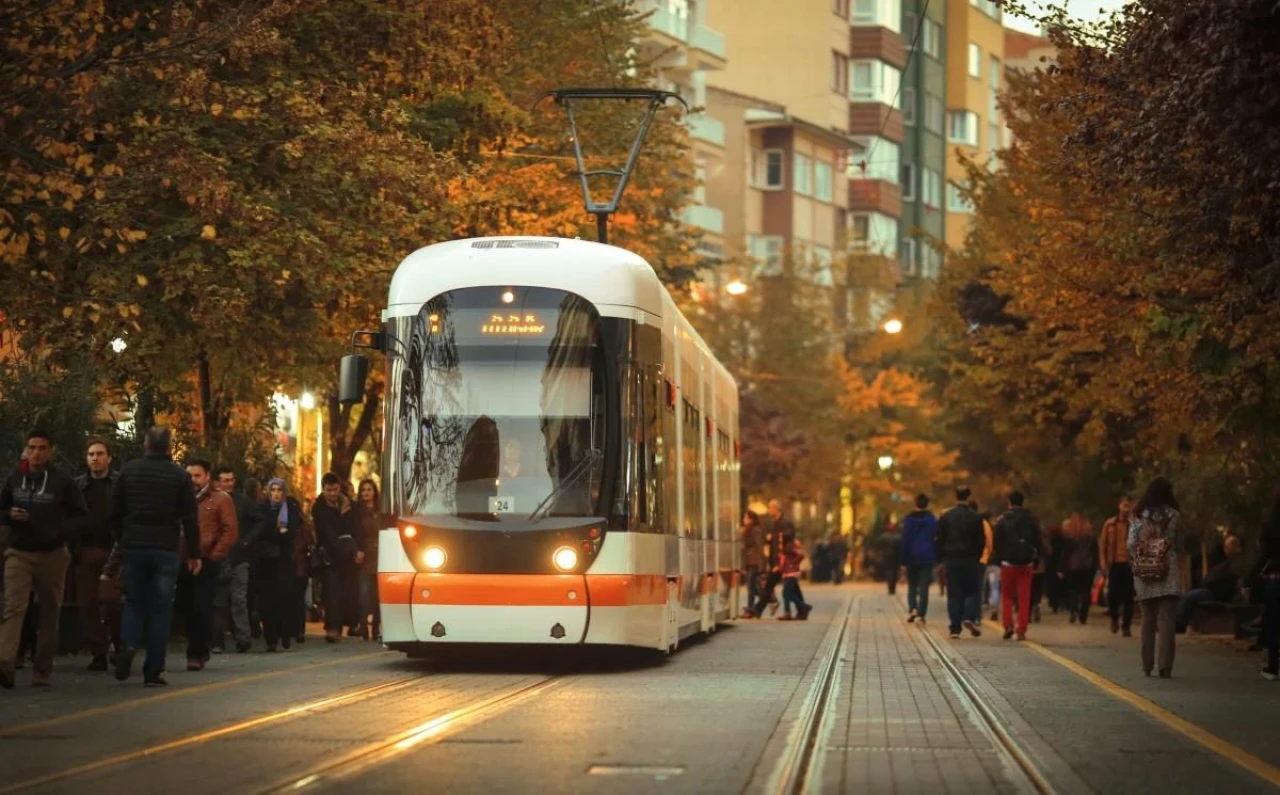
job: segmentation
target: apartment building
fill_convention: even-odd
[[[1043,69],[1056,60],[1057,49],[1044,37],[1006,27],[1004,31],[1005,68],[1010,71],[1032,72],[1038,69]]]
[[[708,114],[723,124],[726,134],[726,179],[711,182],[707,187],[709,202],[723,209],[725,235],[733,255],[747,255],[754,263],[754,269],[747,277],[781,275],[787,251],[806,265],[805,274],[826,287],[840,281],[832,271],[833,261],[840,260],[847,222],[849,190],[844,164],[862,155],[858,143],[849,136],[792,114],[781,104],[713,86],[708,92]]]
[[[903,36],[908,55],[904,71],[901,104],[904,126],[901,172],[902,197],[901,240],[898,253],[903,277],[936,277],[941,265],[940,256],[929,242],[945,238],[945,210],[943,198],[948,155],[946,132],[947,61],[949,50],[947,35],[947,3],[930,0],[903,0]]]
[[[947,119],[946,134],[948,151],[945,194],[945,242],[950,249],[962,248],[972,223],[972,206],[962,195],[968,179],[963,161],[967,159],[995,168],[999,151],[1004,145],[1004,127],[999,116],[998,97],[1003,84],[1005,31],[1000,8],[996,0],[952,0],[947,6],[947,56],[946,60],[947,94]]]
[[[677,93],[694,109],[706,108],[708,75],[726,69],[726,37],[708,25],[706,18],[706,0],[637,0],[636,10],[648,14],[649,34],[641,43],[641,57],[654,64],[657,71],[657,88]],[[726,241],[722,209],[708,200],[706,185],[725,178],[725,132],[722,124],[704,111],[689,116],[692,144],[693,168],[700,184],[694,196],[694,202],[685,209],[685,221],[703,231],[702,253],[712,260],[723,259]]]

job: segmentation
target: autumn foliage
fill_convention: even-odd
[[[1059,62],[1011,80],[1005,104],[1014,141],[996,175],[974,168],[976,221],[966,250],[952,260],[941,310],[950,363],[945,398],[981,467],[1030,484],[1055,508],[1107,512],[1119,491],[1142,487],[1153,474],[1170,474],[1201,530],[1223,523],[1251,533],[1280,476],[1274,452],[1279,432],[1280,260],[1280,139],[1273,133],[1280,118],[1280,63],[1273,44],[1280,12],[1262,0],[1187,3],[1176,0],[1133,1],[1102,31],[1053,30]]]

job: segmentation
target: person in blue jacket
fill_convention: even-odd
[[[916,510],[908,514],[902,521],[901,544],[899,560],[907,579],[908,591],[909,623],[919,622],[924,623],[928,610],[929,592],[933,579],[933,572],[937,561],[936,542],[938,523],[936,516],[928,510],[929,496],[920,493],[915,499]]]

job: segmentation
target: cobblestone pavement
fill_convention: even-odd
[[[926,631],[906,624],[901,601],[872,586],[807,587],[816,609],[810,622],[737,621],[669,658],[586,659],[507,654],[474,663],[446,666],[409,660],[358,640],[330,646],[313,641],[284,654],[219,655],[203,673],[172,673],[170,689],[158,692],[83,671],[84,659],[59,658],[51,691],[20,687],[0,694],[0,792],[263,792],[284,786],[380,793],[435,791],[455,793],[775,793],[787,762],[812,739],[806,793],[1018,793],[1035,791],[995,735],[1006,729],[1054,793],[1263,793],[1278,789],[1230,758],[1231,749],[1257,757],[1265,772],[1280,761],[1280,687],[1257,677],[1256,659],[1215,640],[1194,638],[1181,642],[1174,680],[1144,679],[1136,665],[1136,641],[1109,635],[1105,622],[1080,628],[1048,614],[1031,635],[1055,660],[1031,644],[1004,643],[990,623],[981,639],[948,640],[938,615]],[[927,631],[995,716],[997,730],[987,725],[926,640]],[[831,647],[839,649],[825,711],[810,712]],[[1136,695],[1129,702],[1066,667],[1074,662]],[[1175,715],[1211,739],[1198,741],[1159,718]],[[799,732],[810,713],[821,718],[812,737]],[[357,765],[326,770],[326,763],[359,757]]]

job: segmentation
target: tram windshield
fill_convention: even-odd
[[[391,375],[394,397],[388,402],[389,449],[396,513],[446,526],[515,530],[561,519],[599,516],[605,427],[603,357],[600,316],[584,298],[563,291],[530,287],[476,287],[450,291],[428,301],[416,316],[398,319]]]

